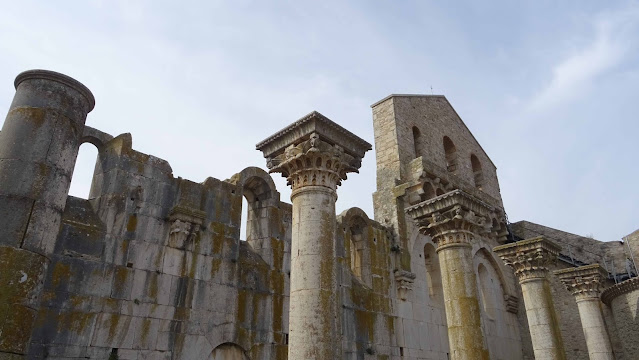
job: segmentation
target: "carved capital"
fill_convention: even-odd
[[[532,280],[544,278],[548,275],[549,265],[555,263],[560,250],[559,246],[543,237],[534,238],[495,247],[493,250],[507,265],[514,269],[515,275],[517,275],[520,283]]]
[[[594,264],[578,267],[559,270],[553,273],[561,280],[561,282],[565,285],[566,289],[574,295],[577,301],[592,299],[599,299],[600,290],[603,288],[602,283],[607,277],[607,272],[598,264]]]
[[[472,196],[460,190],[455,190],[425,201],[406,209],[407,214],[412,217],[420,232],[431,237],[438,246],[438,251],[447,246],[469,246],[475,235],[491,234],[492,224],[488,217],[495,209],[491,206]]]
[[[397,283],[398,291],[398,295],[401,300],[406,300],[408,293],[412,290],[412,286],[416,277],[416,274],[409,272],[405,270],[398,270],[398,269],[394,271],[395,279]]]
[[[321,139],[319,134],[313,132],[308,139],[297,144],[289,145],[284,152],[273,158],[269,159],[267,166],[271,173],[280,173],[287,178],[288,183],[294,191],[305,186],[323,186],[335,190],[342,180],[347,179],[347,173],[352,172],[357,173],[361,163],[361,158],[356,158],[345,152],[341,146],[331,144]]]
[[[269,172],[283,174],[294,191],[307,186],[322,186],[333,190],[347,178],[347,173],[352,172],[357,173],[365,152],[371,149],[371,145],[317,112],[313,112],[260,143],[255,147],[263,152],[266,159]]]
[[[169,217],[171,224],[169,232],[169,237],[168,246],[179,249],[184,249],[192,242],[193,238],[197,235],[206,216],[206,214],[202,211],[178,205],[171,210]]]

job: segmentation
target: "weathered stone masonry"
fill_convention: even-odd
[[[495,166],[444,96],[392,95],[372,105],[378,187],[374,195],[374,221],[358,207],[334,214],[338,185],[358,169],[370,144],[315,111],[256,145],[264,153],[269,171],[284,175],[293,189],[291,204],[282,201],[269,174],[258,167],[248,167],[225,180],[209,178],[200,184],[175,176],[167,161],[134,150],[130,133],[112,136],[84,124],[94,105],[93,95],[84,85],[62,74],[37,69],[20,74],[15,80],[16,92],[0,135],[0,359],[376,359],[380,360],[453,359],[634,359],[638,357],[637,271],[625,261],[638,256],[639,236],[629,235],[626,243],[604,243],[524,221],[508,226]],[[67,196],[80,144],[89,142],[99,150],[89,199]],[[247,224],[241,224],[242,198],[248,202]],[[240,226],[246,226],[248,239],[240,240]]]

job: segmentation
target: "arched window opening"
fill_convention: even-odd
[[[358,278],[362,279],[362,268],[363,252],[362,229],[361,224],[354,224],[350,229],[351,233],[350,246],[351,268],[353,272]]]
[[[424,257],[426,272],[426,276],[429,296],[433,303],[443,308],[444,305],[443,300],[443,292],[440,266],[438,256],[433,245],[429,243],[424,246]]]
[[[247,200],[245,196],[243,196],[242,199],[242,210],[241,214],[240,231],[240,240],[244,241],[247,240],[247,229],[249,225],[248,214],[249,205]]]
[[[242,207],[240,229],[240,240],[257,240],[263,237],[263,231],[260,230],[260,218],[267,216],[266,211],[266,202],[271,196],[271,191],[269,186],[264,179],[258,177],[254,177],[245,182],[243,189]]]
[[[482,167],[480,162],[478,158],[473,154],[471,154],[471,165],[473,173],[474,181],[476,187],[480,189],[482,188],[483,184],[483,176]]]
[[[478,269],[478,274],[480,286],[480,299],[485,313],[490,320],[495,319],[496,305],[495,297],[496,293],[493,291],[495,286],[495,279],[492,278],[487,269],[483,264],[479,264]]]
[[[419,129],[413,125],[412,130],[413,140],[414,150],[414,154],[415,158],[423,156],[423,146],[422,142],[421,133]]]
[[[367,250],[367,224],[364,219],[357,217],[351,223],[348,229],[350,237],[350,264],[353,274],[365,284],[370,286],[370,262],[369,255],[366,250]]]
[[[445,194],[444,190],[440,188],[437,188],[436,192],[436,196],[439,196]]]
[[[245,353],[242,348],[237,345],[230,343],[226,343],[219,346],[214,349],[211,355],[211,360],[249,360],[248,356]]]
[[[453,173],[457,171],[457,158],[456,147],[452,141],[449,137],[445,136],[443,140],[446,162],[446,166],[448,171]]]
[[[424,191],[424,199],[427,200],[432,198],[436,196],[436,195],[435,191],[431,183],[426,182],[424,185],[423,189]]]
[[[90,143],[84,143],[80,146],[72,177],[69,191],[69,195],[85,199],[90,199],[90,193],[98,157],[98,150],[96,146]],[[94,194],[95,197],[100,194]]]

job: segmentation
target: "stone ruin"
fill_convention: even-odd
[[[269,173],[257,167],[248,167],[226,180],[208,178],[201,184],[175,177],[167,161],[133,150],[131,134],[113,136],[84,124],[95,103],[92,93],[78,81],[53,71],[33,70],[19,74],[15,81],[16,92],[0,135],[0,359],[411,359],[639,359],[639,281],[633,259],[639,257],[639,230],[619,242],[602,242],[525,221],[508,224],[494,165],[444,96],[392,95],[372,105],[377,176],[373,219],[357,207],[335,214],[338,185],[359,168],[371,144],[314,111],[258,144],[270,173],[281,173],[293,189],[290,203],[282,201]],[[67,195],[80,145],[89,142],[99,149],[89,199]],[[240,241],[242,198],[248,202],[247,237]]]

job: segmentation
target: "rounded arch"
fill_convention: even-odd
[[[423,156],[423,146],[422,141],[421,132],[417,126],[413,126],[412,129],[413,142],[414,150],[414,156],[415,158]]]
[[[508,283],[504,275],[501,267],[498,261],[490,250],[484,246],[480,246],[473,254],[474,259],[480,256],[488,261],[488,262],[492,267],[495,271],[498,277],[505,294],[516,294],[515,288]]]
[[[424,245],[423,249],[424,263],[426,271],[426,278],[428,289],[428,294],[433,304],[442,308],[444,307],[442,277],[438,255],[435,246],[429,242]]]
[[[77,156],[75,160],[71,181],[68,193],[69,195],[85,199],[92,199],[90,198],[97,196],[97,194],[91,194],[91,190],[93,186],[93,182],[96,174],[97,164],[99,163],[100,153],[100,147],[88,141],[83,141],[79,147]]]
[[[424,199],[427,200],[432,198],[436,196],[436,193],[434,188],[432,184],[428,182],[426,182],[423,187],[424,195]]]
[[[471,166],[473,174],[474,183],[476,187],[481,189],[483,185],[483,174],[482,167],[481,163],[478,158],[475,154],[471,154],[470,158],[471,162]]]
[[[368,286],[372,286],[372,282],[370,268],[370,249],[368,228],[370,220],[364,211],[359,208],[351,208],[340,214],[338,221],[344,232],[344,247],[348,252],[344,254],[349,261],[351,269],[356,278]]]
[[[214,348],[211,354],[211,360],[250,360],[244,349],[240,346],[234,343],[226,342],[228,343],[223,343]]]
[[[456,147],[453,142],[448,136],[444,136],[443,140],[443,144],[445,156],[447,170],[450,172],[456,172],[457,168],[457,151]]]
[[[267,172],[260,168],[256,167],[247,167],[232,177],[230,181],[242,189],[243,193],[249,202],[254,201],[279,200],[279,194],[272,178]]]

